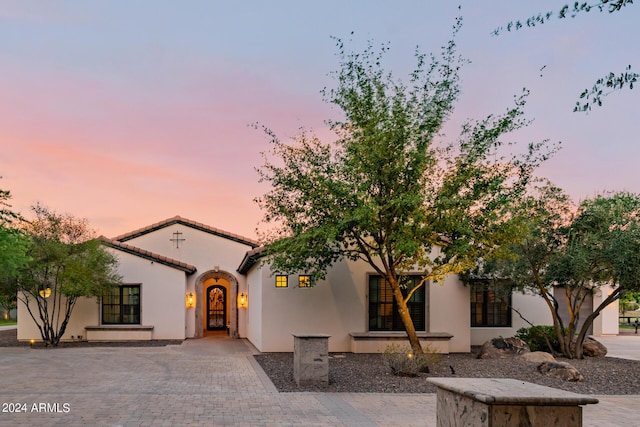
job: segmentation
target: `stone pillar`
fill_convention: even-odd
[[[297,385],[320,385],[324,386],[328,385],[329,381],[328,346],[328,340],[331,335],[317,334],[293,334],[294,338],[294,379]]]

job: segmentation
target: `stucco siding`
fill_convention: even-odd
[[[228,272],[234,272],[246,252],[252,248],[247,245],[180,224],[175,224],[126,241],[125,243],[138,247],[190,264],[197,266],[200,273],[204,270],[218,266]],[[185,240],[174,241],[176,232],[182,233],[178,237]]]
[[[336,352],[351,351],[352,343],[350,334],[368,332],[368,277],[374,273],[369,265],[363,262],[342,261],[333,266],[328,272],[326,280],[319,281],[314,288],[298,288],[298,274],[289,275],[288,288],[275,288],[275,277],[268,274],[257,274],[258,267],[247,276],[251,291],[250,310],[249,338],[260,351],[267,352],[293,351],[293,333],[316,333],[329,335],[329,351]],[[428,291],[427,316],[428,332],[446,332],[454,335],[451,344],[450,351],[469,351],[469,293],[455,276],[446,280],[443,286],[431,284]],[[253,289],[259,283],[262,290],[260,304],[261,316],[257,321],[253,316],[260,316],[254,304]],[[254,274],[260,277],[260,281],[254,279]],[[266,265],[263,270],[268,273]]]
[[[595,318],[593,324],[593,336],[610,335],[615,335],[619,334],[619,301],[617,300],[604,308],[598,317]],[[612,293],[613,289],[610,285],[605,285],[596,291],[593,297],[593,308],[595,309]]]
[[[312,333],[329,334],[329,352],[350,351],[350,343],[349,332],[366,332],[365,289],[367,275],[363,264],[342,261],[329,270],[326,280],[321,281],[311,288],[298,288],[298,274],[289,275],[288,288],[275,288],[275,277],[268,274],[262,276],[262,341],[259,349],[266,352],[293,351],[293,333]]]
[[[470,333],[469,329],[470,315],[470,296],[469,289],[463,285],[457,276],[451,275],[446,278],[442,284],[438,283],[431,283],[429,287],[429,305],[428,309],[429,317],[429,332],[444,332],[454,335],[450,341],[449,352],[468,352],[470,349]]]
[[[154,327],[152,335],[152,339],[185,339],[185,315],[186,305],[185,282],[185,272],[129,254],[118,251],[112,250],[119,261],[118,271],[122,278],[124,283],[131,284],[140,284],[141,324]]]
[[[253,268],[247,273],[246,280],[248,291],[248,307],[246,311],[246,338],[259,350],[263,351],[263,324],[262,315],[264,307],[263,300],[263,286],[268,280],[269,270],[266,268]]]
[[[91,298],[79,298],[76,303],[64,334],[61,339],[65,341],[77,340],[79,335],[86,339],[85,326],[95,324],[99,321],[99,305],[98,300]],[[17,305],[18,309],[18,323],[17,336],[18,340],[25,341],[33,340],[38,341],[42,340],[40,332],[36,324],[29,314],[25,305],[19,300]],[[31,302],[33,307],[32,311],[40,323],[37,307],[35,302]],[[62,297],[62,303],[66,304],[66,298]]]

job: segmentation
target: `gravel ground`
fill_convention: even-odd
[[[345,392],[414,393],[434,393],[436,388],[424,379],[431,377],[497,377],[512,378],[583,394],[608,395],[640,395],[640,361],[611,358],[589,358],[582,360],[557,360],[569,362],[583,374],[585,380],[579,383],[567,382],[541,375],[536,369],[537,364],[514,359],[486,360],[476,359],[474,353],[463,353],[443,355],[438,363],[432,366],[429,374],[423,374],[414,378],[394,376],[384,368],[381,354],[365,354],[339,353],[330,355],[330,384],[326,387],[298,387],[293,380],[293,353],[265,353],[254,356],[279,391],[283,392],[306,391]],[[162,346],[181,343],[180,340],[159,340],[142,342],[98,343],[77,342],[73,343],[61,343],[59,347],[100,346],[120,347],[125,346]],[[16,338],[16,330],[0,331],[0,347],[30,346],[28,342],[18,342]],[[34,348],[45,348],[40,344],[36,344]]]
[[[347,353],[331,354],[329,361],[329,385],[325,387],[298,387],[293,380],[293,353],[265,353],[254,356],[276,387],[281,392],[314,391],[337,392],[415,393],[434,393],[436,388],[425,380],[429,377],[470,377],[485,378],[490,377],[511,378],[583,394],[606,395],[640,395],[640,361],[611,358],[589,358],[581,360],[557,359],[568,362],[578,369],[586,379],[582,382],[569,382],[544,376],[537,371],[537,364],[515,359],[483,360],[476,359],[474,353],[460,353],[443,355],[438,363],[430,368],[430,373],[411,378],[394,376],[384,368],[381,354],[359,354]],[[452,374],[451,366],[456,373]]]

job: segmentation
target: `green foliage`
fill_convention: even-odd
[[[517,156],[504,152],[502,136],[528,124],[523,117],[526,90],[504,114],[466,123],[456,143],[438,145],[436,141],[460,93],[458,71],[465,61],[457,55],[453,39],[444,47],[439,57],[416,53],[416,66],[405,84],[382,67],[387,45],[378,51],[370,44],[362,53],[349,52],[341,40],[336,38],[340,68],[334,75],[337,88],[324,91],[325,101],[339,106],[345,118],[328,122],[338,138],[333,142],[324,142],[304,130],[289,144],[283,142],[270,129],[264,129],[272,144],[271,154],[264,154],[265,164],[258,170],[262,181],[271,184],[271,190],[256,200],[265,213],[264,222],[274,227],[263,238],[267,244],[266,258],[274,272],[310,274],[312,285],[324,278],[329,267],[340,259],[363,260],[390,283],[414,352],[421,350],[405,303],[413,293],[401,294],[401,278],[404,271],[422,271],[422,280],[414,289],[429,281],[439,281],[449,274],[467,270],[480,256],[484,256],[519,235],[518,225],[507,213],[507,207],[520,197],[535,167],[549,156],[545,143],[530,144],[525,154]],[[453,34],[461,27],[458,20]]]
[[[29,260],[28,254],[29,242],[28,238],[21,229],[14,228],[10,228],[0,225],[0,282],[8,281],[15,278],[20,270]]]
[[[624,315],[628,311],[636,311],[640,309],[640,292],[626,292],[619,298],[619,312]]]
[[[30,260],[20,271],[16,284],[19,291],[18,296],[25,304],[30,315],[38,327],[46,345],[57,345],[65,330],[78,297],[99,297],[108,289],[118,284],[120,279],[116,272],[117,260],[104,249],[88,227],[86,220],[77,219],[67,214],[58,214],[39,205],[33,208],[35,218],[27,223],[24,231],[30,240],[28,255]]]
[[[11,210],[11,206],[8,202],[11,198],[11,194],[9,190],[4,190],[0,189],[0,226],[5,227],[9,226],[22,219],[19,213],[17,213]]]
[[[621,301],[619,307],[619,309],[620,313],[624,314],[628,311],[637,311],[640,307],[640,303],[635,302],[635,301],[631,302],[627,301]]]
[[[636,292],[626,292],[620,299],[620,301],[635,302],[640,303],[640,291]]]
[[[527,343],[531,351],[542,351],[554,354],[562,351],[553,325],[547,326],[539,325],[526,328],[520,328],[515,335],[515,337],[520,339]],[[548,348],[550,344],[552,348]]]
[[[612,72],[598,79],[594,84],[591,89],[585,89],[580,95],[580,101],[577,101],[573,112],[582,112],[591,110],[594,105],[602,106],[602,98],[609,93],[604,93],[605,88],[611,91],[622,89],[627,85],[629,89],[633,89],[634,85],[640,77],[640,74],[632,71],[631,65],[628,65],[626,69],[617,75]]]
[[[600,12],[605,12],[612,13],[620,11],[624,7],[633,4],[633,0],[601,0],[594,4],[589,4],[586,2],[576,2],[572,5],[566,4],[562,7],[556,15],[558,19],[573,18],[582,13],[587,13],[596,10]],[[525,27],[533,27],[546,23],[553,18],[555,14],[552,10],[529,17],[523,22],[519,20],[511,21],[504,27],[498,27],[493,31],[493,35],[498,35],[506,30],[507,32],[519,30]]]
[[[15,284],[15,280],[22,267],[28,263],[29,259],[27,254],[29,245],[29,240],[22,230],[18,228],[21,218],[19,214],[12,211],[11,206],[8,202],[11,197],[10,191],[0,190],[0,306],[8,311],[15,306],[17,290]]]
[[[483,269],[474,273],[480,276],[485,275],[507,279],[509,283],[538,294],[546,301],[554,320],[554,325],[562,354],[568,357],[582,358],[582,344],[589,328],[593,321],[605,307],[627,292],[640,290],[640,196],[624,192],[602,195],[584,201],[575,208],[562,192],[548,185],[526,199],[515,215],[520,216],[526,225],[525,238],[519,243],[510,247],[510,257],[483,263]],[[588,297],[605,284],[614,288],[587,319],[579,319],[580,309]],[[559,315],[559,305],[567,307],[570,318],[562,319]],[[557,301],[553,291],[559,287],[565,296]],[[580,320],[584,320],[581,329],[577,329]]]
[[[617,73],[611,72],[604,76],[596,80],[591,89],[586,89],[580,93],[579,98],[573,110],[575,112],[581,112],[590,111],[593,106],[602,106],[603,99],[607,94],[604,90],[614,91],[627,87],[632,90],[635,84],[640,76],[640,74],[632,71],[631,65],[628,65],[623,72]],[[557,19],[574,18],[579,14],[591,12],[593,10],[601,12],[608,12],[609,14],[621,11],[623,7],[629,6],[633,4],[633,0],[600,0],[596,3],[592,4],[585,2],[574,2],[573,5],[565,4],[557,14]],[[493,35],[498,35],[505,31],[519,30],[525,27],[534,27],[548,22],[555,15],[553,11],[547,11],[530,17],[523,22],[519,20],[510,22],[504,27],[499,27],[493,31]]]
[[[393,344],[386,347],[382,356],[385,367],[389,369],[393,375],[410,377],[414,377],[422,373],[428,373],[430,365],[437,364],[440,360],[440,355],[427,346],[423,349],[423,353],[415,354],[410,347]]]

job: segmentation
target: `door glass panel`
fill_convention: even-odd
[[[224,287],[216,285],[208,288],[207,293],[208,296],[207,301],[207,330],[221,330],[226,328],[226,291]]]

